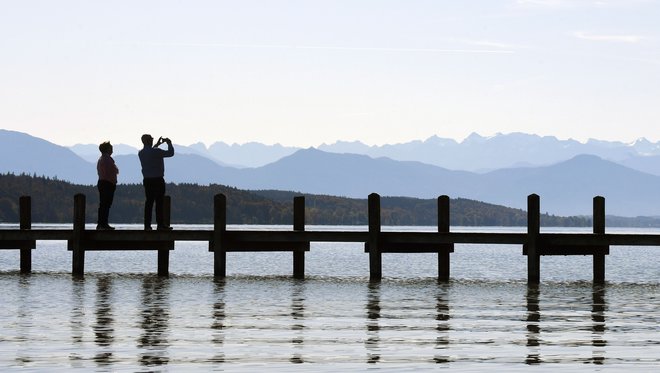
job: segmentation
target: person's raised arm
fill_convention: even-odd
[[[164,141],[165,141],[167,145],[167,149],[165,152],[164,157],[172,157],[174,154],[174,148],[170,139],[169,138],[165,138]]]

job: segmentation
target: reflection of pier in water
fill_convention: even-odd
[[[212,359],[211,357],[211,362],[218,363],[223,363],[226,361],[226,357],[224,353],[225,331],[225,321],[226,317],[225,306],[225,279],[214,279],[214,290],[213,294],[215,299],[213,305],[211,330],[212,328],[212,343],[218,351]]]
[[[85,279],[75,278],[72,281],[72,296],[73,296],[70,322],[72,342],[72,346],[76,347],[78,351],[83,349],[83,345],[85,327],[84,323],[85,313],[85,307],[84,302],[85,296],[84,291]],[[77,362],[83,359],[77,352],[70,352],[69,359],[72,363],[73,368],[78,366]]]
[[[380,333],[384,330],[398,330],[399,326],[381,326],[380,320],[382,316],[381,296],[382,286],[380,282],[374,281],[369,283],[365,308],[366,314],[366,338],[364,343],[367,354],[367,363],[374,364],[381,361],[388,356],[383,356],[381,343],[383,343]],[[430,358],[430,362],[439,364],[448,363],[452,361],[450,354],[449,356],[450,342],[449,333],[451,330],[450,320],[451,322],[450,308],[448,300],[448,293],[451,285],[440,283],[437,288],[435,311],[435,325],[432,329],[437,333],[433,343],[436,353]]]
[[[436,363],[447,363],[451,361],[450,356],[438,354],[441,352],[446,352],[449,348],[450,343],[448,334],[451,329],[449,321],[451,320],[450,309],[448,299],[448,291],[451,284],[439,284],[438,291],[436,298],[436,311],[437,313],[436,318],[437,324],[435,329],[439,335],[436,338],[435,348],[438,352],[432,360]]]
[[[169,305],[168,303],[169,285],[168,279],[160,277],[148,277],[143,280],[142,303],[143,308],[141,312],[142,320],[141,324],[142,334],[138,339],[137,344],[138,348],[147,350],[140,355],[140,364],[147,366],[155,366],[168,364],[169,358],[167,354],[168,342],[167,338],[169,323]]]
[[[594,347],[592,361],[595,364],[603,364],[605,360],[605,351],[604,349],[607,345],[607,341],[603,338],[606,330],[606,323],[605,312],[607,311],[605,295],[605,287],[600,285],[594,285],[592,291],[592,308],[591,312],[592,326],[592,346]]]
[[[380,328],[379,321],[381,309],[380,304],[380,282],[370,282],[368,286],[366,309],[367,316],[366,325],[367,338],[365,342],[365,346],[367,351],[367,363],[377,363],[380,359],[379,345],[380,341],[379,332]]]
[[[524,363],[531,365],[541,363],[540,350],[540,334],[541,330],[540,325],[541,315],[540,317],[539,296],[540,291],[538,285],[531,284],[527,287],[526,298],[527,316],[526,320],[527,324],[527,345],[529,352]]]
[[[18,326],[19,326],[17,334],[17,340],[22,346],[30,341],[29,332],[29,326],[33,324],[32,316],[29,311],[32,304],[29,291],[30,287],[30,277],[28,276],[21,275],[18,282],[20,290],[19,293],[17,316],[19,322]],[[31,362],[31,358],[26,354],[24,349],[19,349],[17,352],[17,356],[15,360],[16,364],[21,367]]]
[[[293,280],[292,290],[291,316],[293,320],[292,330],[297,333],[292,340],[293,347],[297,350],[289,360],[293,363],[304,363],[303,355],[299,352],[303,347],[304,340],[303,336],[305,327],[303,323],[305,315],[304,313],[305,309],[304,304],[305,297],[304,296],[304,282],[300,280]]]
[[[105,367],[109,366],[114,362],[111,348],[114,341],[114,333],[113,324],[114,320],[112,310],[112,302],[110,298],[111,290],[111,279],[107,277],[102,277],[97,280],[95,312],[96,318],[96,323],[92,326],[95,336],[95,342],[102,350],[95,355],[94,359],[100,367]]]
[[[591,338],[589,342],[583,342],[575,343],[575,346],[582,346],[588,344],[592,346],[592,357],[586,361],[598,365],[602,365],[605,361],[605,352],[604,347],[608,346],[604,336],[606,329],[606,320],[605,313],[607,309],[604,286],[594,284],[592,289],[591,314],[591,325],[588,330],[591,332]],[[530,284],[527,288],[526,298],[527,318],[526,316],[527,328],[527,341],[526,345],[529,351],[525,361],[526,364],[532,365],[544,363],[541,351],[543,344],[541,336],[543,332],[541,325],[543,321],[541,309],[539,301],[541,294],[538,284]]]

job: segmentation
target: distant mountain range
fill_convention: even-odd
[[[345,153],[367,155],[373,158],[385,157],[401,161],[416,161],[449,169],[482,173],[498,169],[507,168],[545,166],[568,160],[578,155],[589,154],[644,172],[660,175],[660,142],[653,143],[643,138],[632,143],[592,140],[583,143],[573,140],[561,140],[551,136],[541,136],[519,133],[512,133],[485,137],[474,133],[461,142],[435,136],[422,141],[414,141],[391,145],[369,146],[358,141],[352,142],[337,142],[333,144],[322,144],[316,148],[326,152],[341,154]],[[286,147],[278,144],[268,145],[252,142],[244,144],[228,144],[221,142],[216,142],[207,147],[202,142],[186,146],[177,145],[178,154],[193,154],[208,158],[221,165],[239,168],[251,168],[264,166],[303,149],[296,147]],[[72,151],[88,161],[95,161],[98,157],[98,145],[87,145],[79,144],[71,147]],[[115,146],[115,155],[136,154],[138,148],[120,144]]]
[[[592,140],[585,144],[532,135],[512,134],[485,138],[474,134],[461,143],[435,137],[422,142],[372,147],[357,143],[341,143],[306,149],[289,148],[255,143],[229,146],[217,143],[207,148],[199,143],[187,147],[175,145],[177,154],[166,161],[166,180],[177,183],[222,184],[250,190],[276,189],[365,199],[372,191],[385,196],[400,196],[431,198],[446,194],[453,198],[465,198],[517,208],[526,208],[526,196],[532,193],[541,195],[541,211],[559,215],[591,215],[591,199],[598,194],[606,197],[607,214],[623,216],[660,216],[660,146],[643,140],[628,144]],[[24,173],[48,176],[83,184],[96,183],[95,161],[98,157],[98,145],[77,145],[69,149],[19,132],[0,130],[0,172]],[[120,170],[120,183],[140,183],[142,178],[136,148],[115,144],[115,159]],[[261,162],[272,156],[272,162],[256,167],[245,167],[246,162],[236,166],[241,151],[245,160],[253,156]],[[455,165],[474,159],[469,171],[430,163],[431,158]],[[375,156],[374,152],[388,152],[402,158],[420,155],[418,160],[400,160],[393,157]],[[223,159],[217,159],[222,152],[234,154]],[[494,167],[506,163],[510,167]]]

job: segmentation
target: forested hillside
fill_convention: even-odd
[[[292,224],[292,197],[305,194],[283,191],[246,191],[220,185],[201,186],[192,184],[167,184],[167,193],[172,199],[172,223],[212,223],[213,196],[221,192],[227,196],[227,219],[230,224]],[[95,185],[77,185],[55,179],[26,175],[2,174],[0,178],[0,222],[10,223],[18,221],[18,205],[20,195],[32,196],[32,220],[36,223],[68,223],[72,221],[74,195],[81,192],[87,196],[87,222],[95,222],[98,203],[98,195]],[[306,224],[347,225],[367,225],[367,200],[320,195],[305,195],[306,199]],[[451,200],[451,224],[455,226],[527,226],[527,215],[525,211],[460,198]],[[421,199],[401,197],[381,197],[382,223],[386,225],[437,225],[437,203],[435,199]],[[142,223],[144,196],[143,187],[137,184],[121,185],[117,189],[110,216],[111,223]],[[544,214],[541,223],[546,226],[589,226],[591,220],[587,217],[560,217]]]
[[[525,210],[511,208],[460,198],[450,200],[450,218],[452,226],[527,226],[527,214]],[[367,224],[367,200],[319,195],[306,195],[306,220],[312,224]],[[381,220],[383,225],[416,225],[433,226],[437,224],[437,199],[421,199],[405,197],[381,197]],[[559,226],[574,227],[591,225],[591,217],[565,217],[543,214],[540,219],[544,226]],[[292,200],[296,193],[284,191],[262,190],[252,192],[274,201],[283,203]]]

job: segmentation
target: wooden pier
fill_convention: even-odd
[[[310,231],[305,228],[305,197],[294,197],[293,229],[284,231],[260,230],[228,230],[226,216],[227,201],[225,196],[221,194],[214,196],[214,215],[213,230],[183,230],[161,231],[125,230],[101,231],[85,229],[86,197],[81,194],[74,195],[74,208],[73,229],[31,229],[31,197],[20,197],[20,229],[0,229],[0,249],[20,249],[20,272],[31,273],[31,250],[36,249],[36,240],[58,240],[67,241],[67,247],[72,253],[72,275],[84,276],[85,251],[157,250],[158,254],[158,275],[167,276],[169,272],[169,251],[174,249],[175,241],[205,241],[209,243],[209,251],[213,253],[213,272],[215,277],[224,278],[226,273],[227,252],[240,252],[281,251],[292,253],[293,273],[294,278],[305,278],[305,253],[310,250],[310,242],[351,242],[364,243],[369,262],[370,280],[382,280],[382,255],[389,253],[438,253],[438,280],[447,282],[450,278],[450,256],[456,244],[492,244],[521,245],[523,255],[527,256],[528,283],[540,283],[540,257],[558,255],[589,255],[593,257],[593,282],[601,283],[605,282],[605,258],[609,253],[610,246],[660,246],[660,235],[646,234],[605,234],[605,200],[602,196],[593,198],[593,233],[540,233],[540,198],[534,194],[528,196],[528,224],[526,233],[450,232],[449,196],[438,197],[438,232],[382,232],[380,213],[380,196],[374,193],[368,196],[368,231]],[[166,197],[166,218],[169,222],[170,199]]]

